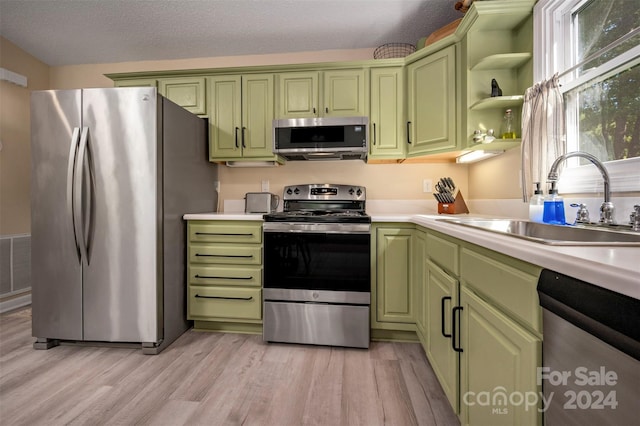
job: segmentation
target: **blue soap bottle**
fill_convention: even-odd
[[[558,191],[556,187],[556,182],[551,182],[551,188],[549,191],[549,195],[544,199],[543,220],[544,223],[560,225],[565,225],[565,220],[564,203],[562,197],[558,195]]]

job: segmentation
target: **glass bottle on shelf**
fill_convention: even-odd
[[[506,109],[503,119],[502,132],[502,139],[515,139],[516,136],[513,117],[511,109]]]

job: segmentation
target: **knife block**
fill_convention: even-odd
[[[453,203],[438,203],[438,214],[456,214],[469,213],[468,208],[460,192],[459,191],[456,195]]]

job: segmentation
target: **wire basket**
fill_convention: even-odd
[[[414,45],[406,43],[389,43],[380,46],[376,48],[373,54],[374,59],[402,58],[416,51],[416,47]]]

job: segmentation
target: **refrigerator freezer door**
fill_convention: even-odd
[[[57,91],[33,92],[31,100],[32,173],[31,179],[32,299],[32,331],[34,337],[47,339],[81,340],[83,336],[82,323],[82,272],[78,248],[74,236],[73,207],[73,176],[81,124],[81,91]]]
[[[161,230],[160,226],[162,177],[158,166],[161,160],[158,149],[158,99],[155,88],[124,88],[120,89],[83,89],[83,126],[89,129],[85,155],[86,159],[83,190],[83,229],[88,255],[83,263],[84,341],[153,342],[160,340],[162,331],[159,306],[161,291],[161,266],[159,262]]]

